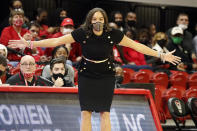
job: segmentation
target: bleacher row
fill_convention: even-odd
[[[141,83],[154,83],[155,87],[155,102],[161,123],[165,123],[167,119],[172,119],[172,118],[168,109],[168,100],[173,97],[175,97],[182,100],[186,103],[188,99],[193,97],[197,98],[197,71],[196,73],[188,74],[187,72],[177,71],[171,71],[172,74],[169,77],[166,73],[162,72],[154,72],[150,70],[146,69],[142,69],[136,72],[134,70],[130,69],[124,68],[124,77],[123,84],[126,84],[130,82]],[[188,119],[192,119],[189,115],[185,118]]]
[[[192,74],[189,74],[185,72],[179,71],[171,71],[172,74],[169,77],[166,73],[162,72],[154,72],[148,69],[140,69],[139,71],[135,72],[134,70],[127,68],[123,68],[124,76],[124,78],[122,84],[126,84],[131,82],[136,83],[154,83],[155,87],[155,103],[161,123],[165,123],[167,119],[172,119],[172,118],[168,109],[168,100],[173,97],[175,97],[179,99],[182,99],[185,103],[189,98],[193,97],[197,98],[197,72]],[[19,72],[20,70],[19,66],[15,68],[10,69],[10,74],[14,75],[15,74]],[[43,68],[39,66],[38,65],[35,74],[37,75],[41,75],[42,71]],[[75,85],[77,85],[77,69],[73,68],[75,72],[75,78],[74,76]],[[188,115],[187,119],[191,119],[190,115],[189,117]]]

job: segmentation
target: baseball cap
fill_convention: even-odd
[[[181,28],[177,26],[175,27],[173,27],[171,33],[171,35],[182,34],[183,36],[183,32],[182,28]]]
[[[74,26],[73,20],[70,18],[67,18],[63,19],[63,20],[61,24],[61,26],[71,25]]]

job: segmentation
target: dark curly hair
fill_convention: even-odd
[[[86,17],[86,19],[83,25],[81,26],[87,33],[89,35],[93,34],[92,27],[92,23],[91,22],[93,15],[97,12],[101,12],[104,18],[104,27],[105,31],[111,31],[111,29],[108,25],[108,18],[106,13],[103,9],[99,8],[93,8],[93,9],[89,11]]]

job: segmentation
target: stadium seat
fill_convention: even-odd
[[[158,73],[154,73],[152,76],[151,81],[155,84],[155,88],[156,86],[160,91],[162,94],[167,90],[168,86],[168,75],[166,73],[162,72],[156,72]]]
[[[181,91],[181,95],[183,95],[186,90],[187,84],[187,76],[186,78],[185,73],[181,72],[179,72],[172,74],[170,77],[170,88],[176,88]]]
[[[173,74],[181,73],[184,74],[187,79],[189,75],[188,73],[184,71],[179,71],[171,70],[169,71]]]
[[[193,97],[189,98],[187,102],[187,106],[189,110],[189,113],[194,123],[196,128],[197,128],[197,97]]]
[[[194,74],[190,74],[188,77],[188,88],[193,88],[197,89],[197,73],[192,73]]]
[[[134,70],[127,68],[123,68],[124,77],[123,80],[122,84],[126,84],[131,82],[133,73],[136,72]]]
[[[162,100],[164,107],[163,106],[165,114],[167,119],[171,119],[171,116],[169,111],[168,108],[167,104],[169,99],[173,97],[175,97],[179,99],[183,98],[182,97],[181,92],[178,88],[170,88],[168,89],[164,92],[162,96]]]
[[[193,88],[190,88],[186,90],[184,94],[182,99],[186,102],[187,102],[189,98],[193,97],[197,98],[197,89]]]
[[[149,83],[150,81],[148,73],[144,72],[143,72],[137,71],[139,72],[135,72],[132,76],[132,81],[136,83]]]
[[[184,125],[185,121],[184,117],[187,116],[188,112],[188,111],[184,102],[185,101],[183,101],[180,99],[175,97],[171,97],[170,99],[169,97],[168,104],[168,108],[173,120],[174,120],[175,123],[179,130],[181,130],[181,127],[179,125],[180,119]]]
[[[165,123],[166,121],[166,117],[163,109],[163,105],[161,92],[159,89],[160,88],[155,87],[155,103],[156,107],[159,117],[161,123]]]
[[[151,79],[151,78],[154,73],[152,70],[148,69],[141,69],[138,71],[145,72],[149,75],[149,79]]]

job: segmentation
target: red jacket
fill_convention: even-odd
[[[49,34],[47,30],[48,30],[48,26],[46,25],[41,25],[42,29],[40,29],[39,33],[39,37],[43,39],[49,38],[49,36],[48,38]]]
[[[113,48],[113,52],[115,61],[120,62],[122,65],[123,63],[123,62],[120,56],[120,54],[117,48],[114,46]]]
[[[144,54],[138,52],[132,49],[127,47],[123,47],[123,51],[125,59],[129,62],[133,62],[137,65],[146,65],[146,60],[145,62]]]
[[[1,35],[0,39],[0,43],[6,46],[8,45],[9,40],[18,40],[20,39],[17,33],[13,27],[14,26],[7,26],[9,27],[5,27],[2,32]],[[12,53],[8,53],[8,60],[13,61],[19,61],[21,57],[22,56]],[[28,30],[23,28],[22,27],[20,34],[22,37],[26,32],[27,34]],[[18,51],[21,49],[15,49]]]

